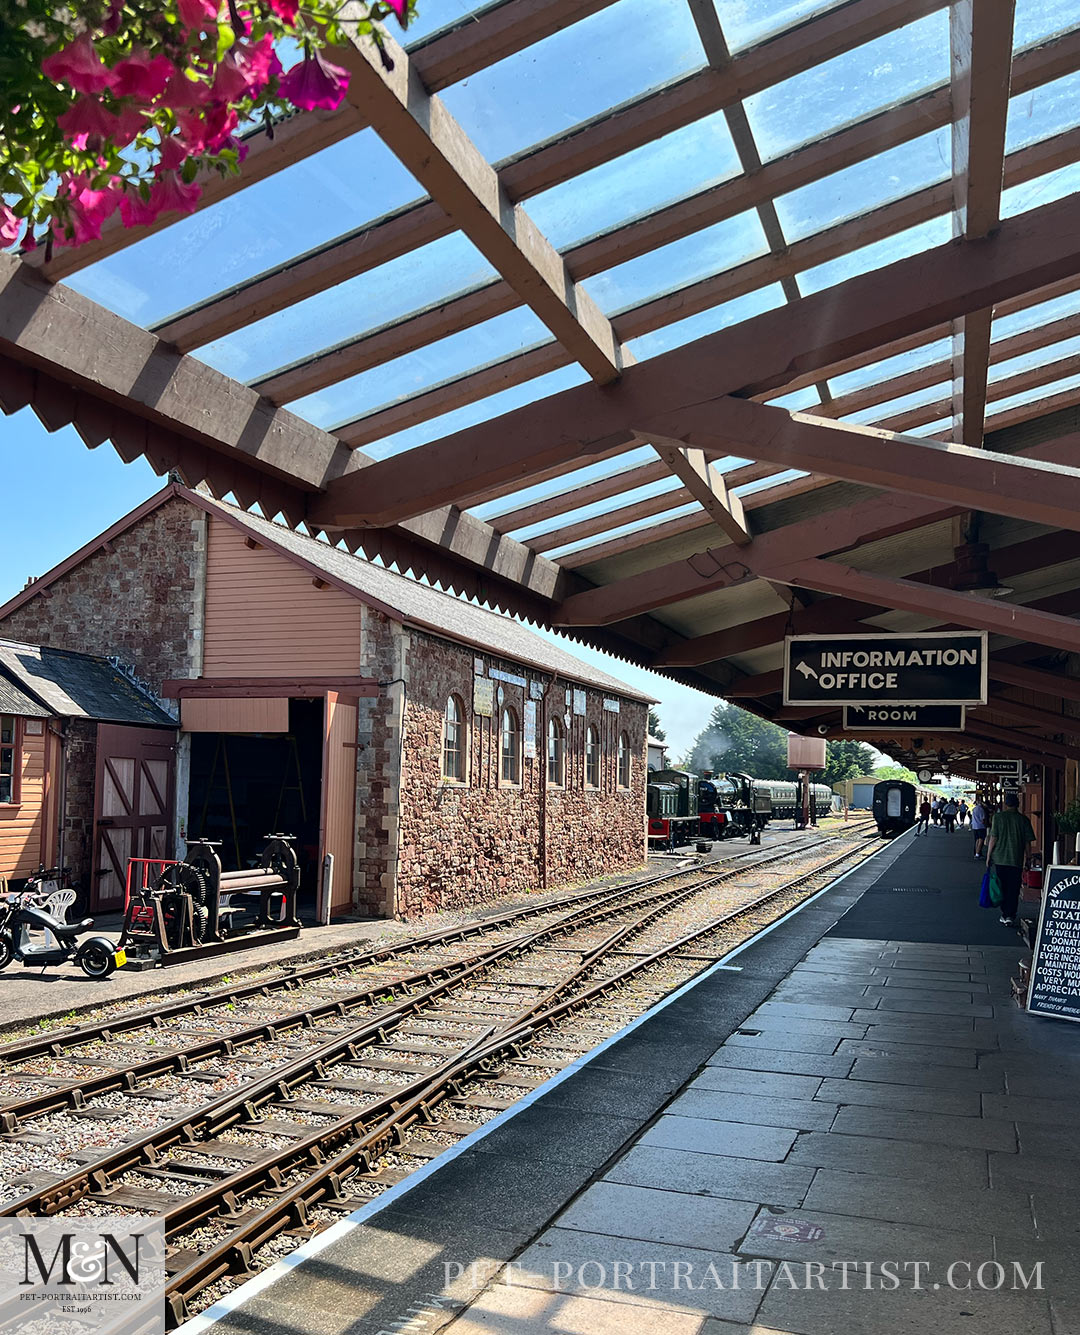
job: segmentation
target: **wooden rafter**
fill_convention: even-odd
[[[482,156],[440,99],[428,92],[408,56],[387,36],[382,43],[393,67],[387,69],[373,40],[362,35],[341,51],[341,59],[351,74],[347,98],[442,208],[597,384],[617,378],[624,361],[610,324],[588,293],[569,278],[564,262],[521,207],[511,205],[494,169]],[[348,7],[343,12],[343,27],[348,32],[351,22]]]
[[[1015,0],[955,0],[950,9],[950,33],[953,107],[952,138],[953,235],[975,240],[989,234],[999,223],[1005,152],[1006,123],[1009,106]],[[954,439],[974,447],[982,444],[992,317],[991,307],[964,315],[953,324],[953,397]]]
[[[685,446],[677,441],[662,441],[652,438],[651,443],[672,473],[681,480],[688,495],[698,502],[711,520],[737,545],[749,544],[751,537],[742,501],[730,489],[724,477],[705,457],[701,450]]]

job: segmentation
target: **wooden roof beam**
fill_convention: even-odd
[[[340,58],[351,74],[347,98],[414,176],[597,384],[605,384],[618,377],[624,360],[610,324],[588,293],[571,280],[561,258],[520,206],[512,205],[497,175],[438,97],[429,94],[409,57],[386,35],[381,41],[394,66],[386,69],[372,39],[359,35],[340,51]],[[347,5],[342,16],[342,28],[348,33],[354,20]]]
[[[786,308],[775,309],[626,370],[618,385],[607,390],[584,384],[372,466],[361,483],[336,483],[319,502],[315,522],[383,524],[451,502],[466,504],[478,492],[508,481],[523,485],[533,473],[561,462],[588,463],[591,454],[632,439],[632,429],[653,426],[662,434],[683,438],[683,432],[666,430],[654,415],[700,400],[703,382],[717,393],[762,393],[806,371],[936,325],[946,319],[1055,282],[1080,270],[1080,199],[1070,197],[1005,221],[994,235],[979,242],[952,243],[894,263],[803,299],[797,322]]]
[[[1080,702],[1080,679],[1068,677],[1063,673],[1053,673],[992,658],[990,663],[989,674],[992,679],[1008,685],[1046,694],[1052,697]]]
[[[950,36],[952,75],[953,234],[972,240],[987,236],[999,223],[1003,177],[1006,123],[1009,106],[1015,0],[955,0],[950,10]],[[982,445],[992,318],[992,307],[966,314],[953,323],[953,439],[975,447]]]
[[[684,446],[678,441],[661,442],[650,438],[657,453],[674,475],[682,481],[685,489],[735,545],[750,543],[751,537],[742,501],[729,488],[724,477],[706,458],[701,450]]]

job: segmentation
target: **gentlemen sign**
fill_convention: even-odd
[[[785,639],[784,704],[797,706],[861,704],[970,705],[985,703],[987,696],[987,632],[929,632],[907,635],[797,636]]]
[[[843,727],[845,731],[865,731],[880,732],[883,725],[905,731],[917,730],[956,732],[965,730],[965,707],[958,705],[875,704],[863,706],[844,706]]]
[[[976,758],[975,771],[977,776],[991,776],[1019,778],[1022,772],[1022,762],[1018,759]]]
[[[1028,999],[1028,1012],[1080,1022],[1080,868],[1073,866],[1050,866],[1045,873],[1043,901],[1031,969]]]

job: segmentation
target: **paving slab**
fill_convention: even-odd
[[[824,1210],[836,1213],[935,1227],[944,1225],[990,1233],[1035,1237],[1035,1228],[1027,1193],[1009,1188],[942,1186],[930,1193],[924,1184],[866,1173],[855,1173],[823,1168],[818,1171],[803,1203],[805,1211]]]
[[[814,1169],[800,1165],[775,1163],[643,1146],[632,1148],[604,1173],[604,1180],[633,1185],[777,1205],[801,1205],[814,1175]]]
[[[779,1024],[794,1024],[809,1021],[820,1021],[844,1024],[850,1021],[854,1006],[805,1003],[801,1002],[797,1004],[771,1000],[759,1006],[749,1019],[765,1020],[770,1017]]]
[[[754,1272],[737,1256],[704,1249],[623,1238],[556,1227],[548,1229],[514,1261],[515,1284],[556,1292],[596,1296],[617,1303],[662,1310],[681,1309],[743,1323],[752,1319],[762,1295],[753,1288]],[[723,1289],[707,1281],[711,1266],[726,1282]],[[616,1272],[615,1263],[620,1262],[625,1269]]]
[[[1016,1134],[1013,1123],[988,1119],[914,1113],[877,1108],[848,1106],[840,1109],[832,1125],[833,1130],[845,1134],[878,1136],[916,1142],[924,1142],[1008,1151],[1016,1148]]]
[[[759,1211],[737,1249],[740,1255],[806,1262],[833,1262],[857,1257],[862,1262],[876,1263],[912,1258],[962,1254],[965,1258],[990,1261],[995,1257],[993,1232],[892,1222],[813,1209],[779,1210],[774,1207]]]
[[[953,1091],[1003,1092],[1005,1076],[1002,1072],[981,1070],[972,1064],[968,1066],[957,1066],[905,1059],[901,1056],[884,1055],[858,1057],[850,1070],[850,1080],[925,1087],[930,1092]],[[943,1107],[937,1111],[949,1111]]]
[[[911,1142],[871,1135],[847,1135],[833,1132],[800,1134],[785,1162],[855,1173],[869,1173],[881,1176],[896,1176],[920,1183],[932,1190],[941,1185],[980,1187],[988,1185],[987,1151],[979,1149],[921,1143],[914,1153]],[[1004,1161],[1019,1156],[1002,1153],[999,1157]]]
[[[750,1094],[762,1097],[778,1097],[812,1099],[821,1085],[821,1079],[814,1076],[748,1070],[708,1064],[705,1070],[690,1082],[688,1090],[703,1089]]]
[[[976,1047],[945,1046],[904,1042],[879,1038],[871,1038],[863,1040],[845,1040],[839,1045],[835,1054],[837,1058],[870,1059],[895,1059],[899,1062],[917,1062],[932,1071],[946,1067],[974,1069],[978,1067],[980,1049]]]
[[[1076,1126],[1078,1110],[1076,1098],[1047,1098],[1004,1094],[984,1093],[983,1098],[984,1114],[988,1117],[996,1117],[1031,1124]]]
[[[1063,1167],[1063,1172],[1080,1174],[1080,1168],[1074,1167],[1073,1161],[1080,1160],[1080,1143],[1074,1129],[1051,1125],[1021,1122],[1017,1124],[1017,1134],[1020,1148],[1023,1153],[1047,1157],[1055,1157],[1068,1161]]]
[[[728,1038],[726,1047],[749,1046],[778,1050],[829,1055],[834,1053],[842,1037],[776,1026],[752,1025],[747,1024]],[[867,1030],[861,1026],[853,1037],[863,1038]]]
[[[664,1114],[637,1140],[639,1145],[692,1151],[737,1158],[756,1159],[779,1162],[787,1156],[798,1134],[797,1129],[754,1125],[678,1115]]]
[[[577,1296],[499,1283],[486,1290],[451,1327],[455,1335],[507,1335],[543,1335],[556,1330],[562,1335],[701,1335],[702,1321],[699,1314],[659,1305],[655,1307],[633,1307],[593,1295]]]
[[[687,1116],[734,1122],[744,1122],[763,1126],[790,1127],[803,1130],[829,1128],[837,1109],[836,1105],[807,1099],[763,1097],[697,1088],[690,1088],[669,1105],[669,1112]]]
[[[851,1068],[854,1059],[847,1056],[837,1056],[780,1050],[743,1044],[737,1045],[725,1044],[708,1059],[708,1068],[724,1067],[748,1071],[788,1073],[799,1075],[844,1077]]]
[[[832,1104],[857,1105],[978,1118],[980,1114],[980,1094],[976,1091],[957,1091],[906,1084],[896,1084],[850,1078],[843,1080],[824,1079],[816,1098]]]
[[[732,1253],[754,1218],[757,1207],[750,1203],[600,1181],[593,1184],[559,1217],[559,1227],[644,1241],[652,1241]]]

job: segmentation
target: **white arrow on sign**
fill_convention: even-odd
[[[812,676],[816,679],[819,677],[816,671],[808,666],[805,662],[800,661],[797,666],[796,670],[800,672],[806,679]]]

